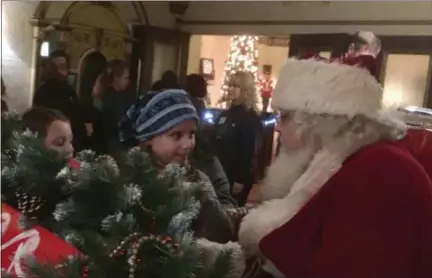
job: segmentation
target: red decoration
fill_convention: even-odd
[[[261,97],[266,98],[270,98],[272,97],[273,89],[273,80],[269,77],[265,76],[261,78],[259,86],[260,88]]]
[[[40,226],[36,226],[28,230],[22,230],[19,226],[20,212],[2,202],[1,225],[2,232],[1,245],[1,266],[2,270],[9,272],[21,278],[24,270],[22,259],[33,255],[36,261],[43,263],[60,263],[64,258],[79,253],[76,249],[52,233]]]
[[[80,163],[76,160],[72,158],[70,159],[69,159],[68,163],[69,167],[71,167],[73,169],[79,169],[80,167]]]

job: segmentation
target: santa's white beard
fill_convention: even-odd
[[[279,154],[267,171],[266,176],[260,189],[261,197],[261,201],[266,201],[285,197],[290,191],[293,184],[304,172],[312,159],[313,155],[317,152],[313,146],[309,145],[297,150],[288,150],[282,147]]]

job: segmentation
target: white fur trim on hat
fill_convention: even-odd
[[[278,110],[299,110],[311,113],[338,115],[345,115],[351,117],[359,114],[374,117],[382,107],[382,87],[370,73],[365,69],[344,65],[313,60],[305,60],[289,59],[282,69],[275,88],[272,102],[272,106]]]

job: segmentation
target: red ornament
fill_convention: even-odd
[[[84,267],[83,271],[83,275],[80,277],[85,278],[86,278],[88,274],[88,267]]]

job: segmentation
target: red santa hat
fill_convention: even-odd
[[[372,74],[376,73],[376,69],[373,56],[367,55],[363,55],[350,59],[331,63],[327,61],[314,59],[289,59],[283,67],[274,91],[273,102],[273,107],[278,110],[298,110],[310,113],[319,114],[343,115],[350,117],[361,114],[371,117],[377,116],[382,107],[382,99],[383,91],[381,85]]]

